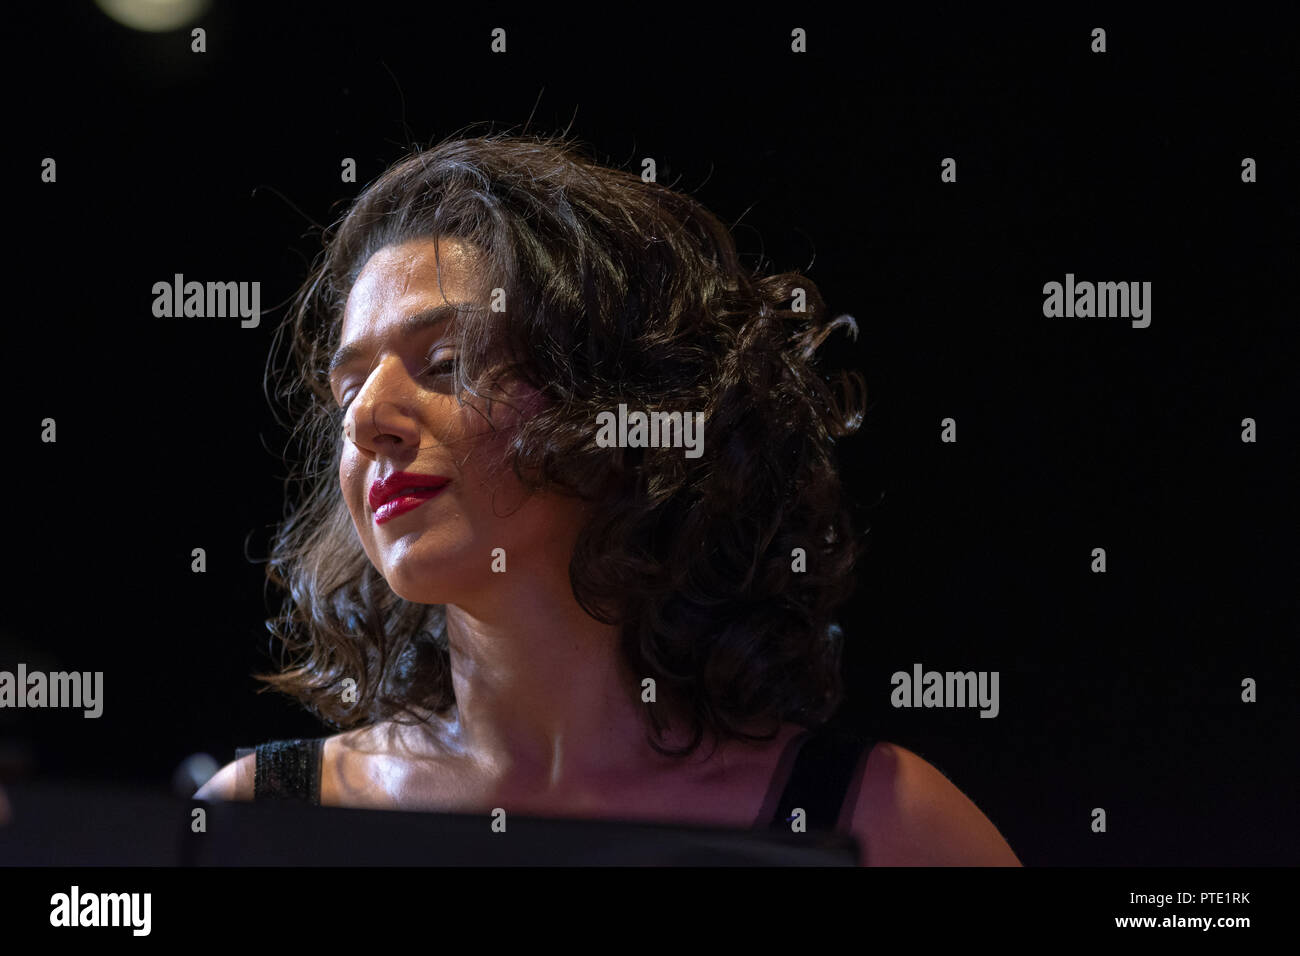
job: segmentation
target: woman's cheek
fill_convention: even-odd
[[[363,506],[365,502],[363,485],[364,475],[364,463],[356,453],[345,449],[340,459],[339,474],[340,490],[346,504],[355,521],[360,524],[364,516]]]

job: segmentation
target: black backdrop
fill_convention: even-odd
[[[27,776],[165,784],[181,758],[201,750],[227,762],[236,746],[325,731],[288,699],[258,693],[249,673],[269,665],[262,555],[282,506],[283,438],[262,388],[271,335],[317,247],[312,233],[412,144],[433,142],[471,123],[576,135],[604,161],[633,170],[652,155],[660,180],[690,191],[731,224],[748,263],[806,271],[835,309],[859,320],[858,342],[833,337],[828,358],[863,371],[872,404],[864,430],[839,450],[869,548],[845,624],[850,720],[931,760],[974,799],[1028,865],[1295,863],[1296,413],[1296,53],[1279,24],[1097,13],[1008,21],[927,13],[907,22],[872,14],[855,25],[801,8],[737,20],[610,7],[608,18],[451,8],[222,6],[203,17],[208,52],[191,53],[189,33],[139,34],[86,5],[45,8],[10,38],[30,57],[24,81],[10,84],[11,173],[22,225],[11,248],[6,358],[15,437],[4,473],[11,601],[0,631],[0,668],[104,671],[104,716],[92,721],[70,711],[0,711],[10,759],[27,754]],[[999,671],[1002,711],[892,708],[890,674],[919,662],[929,669]],[[173,277],[262,282],[262,320],[153,318],[151,286]],[[1043,317],[1043,283],[1078,280],[1152,282],[1152,323]],[[789,52],[794,26],[808,30],[808,54]],[[507,54],[489,52],[494,26],[507,28]],[[342,158],[356,158],[359,183],[340,182]],[[208,573],[191,573],[191,548],[207,549]],[[1107,833],[1090,831],[1092,808],[1107,809]],[[1107,52],[1090,52],[1092,28],[1107,29]],[[1242,158],[1257,160],[1258,183],[1242,183]],[[1093,548],[1106,548],[1108,572],[1091,573]],[[57,183],[40,182],[43,158],[57,160]],[[940,182],[943,158],[957,160],[957,183]],[[44,417],[57,420],[57,443],[39,440]],[[1242,418],[1257,421],[1258,442],[1241,442]],[[1241,702],[1245,677],[1258,681],[1258,703]],[[957,443],[939,440],[946,417],[957,420]]]

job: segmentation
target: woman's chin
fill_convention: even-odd
[[[442,562],[441,570],[435,565],[428,564],[422,565],[408,560],[399,568],[389,564],[382,573],[390,588],[397,596],[409,602],[421,604],[446,604],[454,601],[455,588],[450,586],[447,573],[446,562]]]
[[[396,575],[391,573],[385,576],[391,590],[399,597],[406,601],[421,604],[446,604],[446,596],[442,589],[436,589],[429,587],[427,580],[423,582],[411,579],[409,575]]]

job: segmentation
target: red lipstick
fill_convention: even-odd
[[[390,475],[373,483],[369,491],[368,502],[375,515],[376,524],[382,524],[420,505],[425,501],[437,495],[451,480],[442,476],[404,472],[395,472]]]

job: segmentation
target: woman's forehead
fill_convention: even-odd
[[[445,237],[436,243],[431,239],[413,240],[381,248],[366,262],[349,293],[344,313],[344,326],[404,315],[413,311],[448,303],[474,301],[479,291],[478,258],[473,248],[461,240]]]
[[[367,289],[423,285],[437,289],[440,274],[443,286],[453,283],[469,284],[476,280],[479,257],[475,248],[462,240],[444,237],[438,240],[428,239],[417,239],[384,246],[373,254],[362,267],[351,292],[357,292],[359,287]]]

